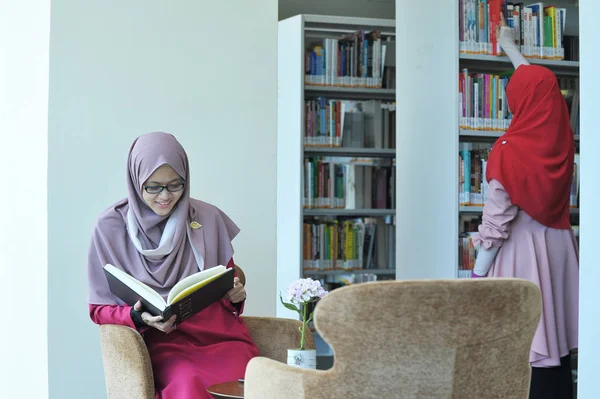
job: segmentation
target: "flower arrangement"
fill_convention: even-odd
[[[312,319],[313,315],[312,311],[308,314],[309,305],[316,302],[327,294],[321,285],[320,281],[309,278],[295,280],[288,288],[285,295],[285,302],[282,295],[280,293],[280,299],[283,305],[288,309],[298,312],[302,320],[302,326],[299,328],[301,333],[300,350],[305,350],[305,344],[306,328],[308,324]]]

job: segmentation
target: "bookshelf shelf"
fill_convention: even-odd
[[[484,211],[482,206],[463,206],[459,207],[459,213],[470,214],[480,214]],[[578,215],[579,213],[579,209],[577,208],[572,208],[571,211],[570,211],[572,215]]]
[[[459,134],[460,138],[464,140],[465,139],[476,138],[483,139],[481,138],[488,139],[496,139],[500,137],[505,132],[490,131],[468,130],[460,129]],[[580,135],[574,135],[574,141],[580,141]]]
[[[396,211],[393,209],[312,209],[308,208],[303,211],[304,216],[363,216],[367,217],[380,216],[386,216],[395,215]]]
[[[346,148],[324,147],[304,147],[304,156],[333,156],[356,157],[371,157],[394,158],[397,150],[393,149],[358,148]]]
[[[495,139],[501,136],[504,132],[494,131],[490,131],[468,130],[460,130],[459,135],[461,136],[459,137],[474,138],[491,138]]]
[[[483,206],[463,206],[459,207],[459,212],[462,213],[468,213],[479,214],[483,212]]]
[[[371,99],[394,100],[396,93],[395,89],[361,88],[330,86],[321,86],[305,85],[305,95],[308,97],[315,97],[327,95],[345,99],[347,98],[356,99]]]
[[[357,269],[353,270],[336,270],[314,271],[306,270],[305,272],[306,275],[321,276],[330,276],[342,274],[348,274],[346,273],[354,274],[369,273],[379,275],[395,275],[395,269]]]
[[[473,69],[483,69],[487,71],[502,70],[508,70],[513,68],[512,64],[508,57],[504,56],[498,56],[475,54],[463,54],[459,54],[460,64]],[[538,65],[542,65],[554,71],[555,73],[563,75],[579,75],[579,61],[555,60],[528,58],[529,63]]]

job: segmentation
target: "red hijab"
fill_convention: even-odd
[[[507,132],[496,141],[489,156],[486,176],[488,181],[497,180],[502,184],[509,195],[512,203],[518,206],[538,222],[548,227],[563,229],[570,228],[570,190],[573,177],[574,157],[574,139],[570,124],[570,119],[566,102],[562,95],[555,75],[545,67],[533,65],[520,65],[512,76],[506,90],[509,107],[513,113],[513,118]]]

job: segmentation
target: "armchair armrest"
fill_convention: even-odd
[[[151,399],[155,398],[154,380],[152,368],[148,351],[142,336],[135,330],[127,326],[105,324],[100,326],[100,337],[107,395],[108,399],[123,399],[130,398]]]
[[[331,372],[319,370],[305,369],[287,365],[264,357],[256,357],[251,359],[246,369],[244,387],[244,397],[247,399],[278,399],[282,398],[291,399],[304,399],[306,398],[317,399],[333,396],[327,396],[327,390],[323,391],[323,388],[318,385],[324,381],[323,377],[327,376]]]

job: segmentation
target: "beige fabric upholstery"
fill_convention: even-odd
[[[117,325],[100,325],[100,333],[107,397],[111,399],[131,398],[148,399],[154,399],[155,395],[152,368],[147,348],[141,335],[135,330],[129,327]]]
[[[315,312],[316,329],[335,351],[334,368],[325,371],[301,369],[260,357],[251,360],[246,370],[245,399],[344,398],[452,399],[527,398],[530,378],[529,350],[541,313],[541,296],[537,286],[524,280],[506,279],[483,279],[477,280],[423,281],[390,281],[358,284],[337,289],[320,301]]]
[[[149,356],[146,346],[141,336],[137,331],[125,326],[111,325],[100,325],[100,334],[107,395],[108,399],[154,399],[155,395],[153,374]],[[261,356],[279,361],[285,362],[287,357],[287,349],[297,347],[300,340],[300,333],[298,329],[302,324],[296,320],[270,318],[266,317],[242,317],[248,328],[252,339],[256,344]],[[308,334],[307,341],[309,348],[314,348],[314,343],[312,335]]]

